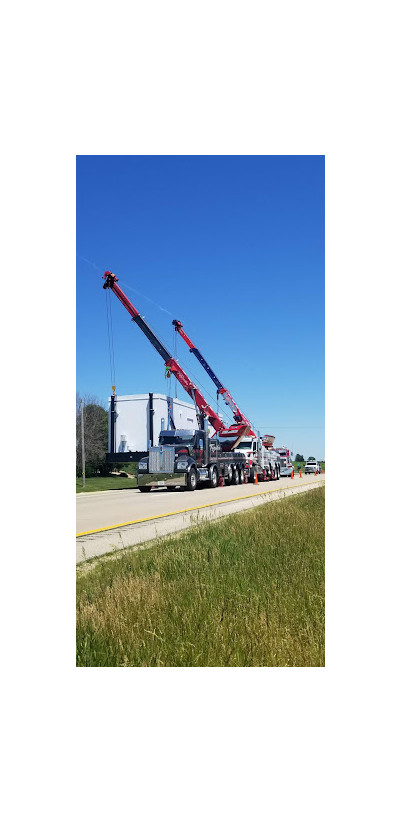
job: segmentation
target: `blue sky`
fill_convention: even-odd
[[[177,318],[244,412],[261,432],[276,434],[275,445],[288,445],[292,451],[324,458],[324,156],[90,156],[77,157],[77,391],[93,395],[106,404],[111,388],[106,302],[101,276],[107,268],[115,273],[131,301],[173,354],[174,350],[172,319]],[[165,381],[163,361],[114,295],[110,294],[117,394],[174,391],[173,381]],[[216,388],[181,339],[177,340],[177,358],[216,409]],[[189,398],[178,385],[178,397]],[[228,407],[219,405],[230,422]]]

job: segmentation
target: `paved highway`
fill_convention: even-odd
[[[276,482],[230,486],[214,489],[199,489],[192,493],[180,490],[157,489],[143,495],[137,488],[120,491],[109,491],[77,494],[77,562],[130,545],[139,544],[160,535],[181,530],[199,519],[218,517],[294,493],[313,488],[325,481],[325,475],[301,477],[296,475],[294,479],[282,478]]]

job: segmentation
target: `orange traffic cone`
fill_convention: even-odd
[[[291,478],[292,480],[294,477],[294,471],[292,467]]]
[[[315,476],[317,476],[317,472],[315,469]]]
[[[302,472],[300,468],[300,475],[299,473],[300,477],[301,479],[302,477]]]
[[[258,477],[256,471],[255,473],[254,480],[254,484],[258,484]]]
[[[325,471],[323,468],[322,471],[323,475],[325,472]]]

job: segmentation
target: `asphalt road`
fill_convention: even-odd
[[[276,482],[230,486],[214,489],[199,489],[194,492],[175,490],[158,489],[143,495],[137,488],[118,491],[91,492],[78,494],[76,498],[77,510],[77,562],[134,544],[139,544],[160,535],[182,530],[200,519],[212,519],[278,498],[315,487],[325,481],[325,475],[301,477],[295,475],[294,479],[282,478]]]

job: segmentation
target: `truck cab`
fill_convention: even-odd
[[[202,465],[207,454],[208,439],[205,431],[199,430],[192,430],[180,429],[171,431],[161,431],[159,438],[159,447],[170,445],[174,446],[177,460],[182,460],[186,458],[190,458],[198,465]]]
[[[250,481],[254,482],[256,474],[260,482],[264,479],[279,479],[280,473],[279,455],[275,451],[267,449],[263,444],[261,439],[256,437],[244,438],[236,447],[235,452],[244,454],[246,461],[246,469],[248,470]]]
[[[290,477],[293,470],[294,472],[294,467],[290,459],[290,452],[288,448],[284,447],[279,447],[275,449],[279,455],[280,465],[280,475],[283,477]]]

